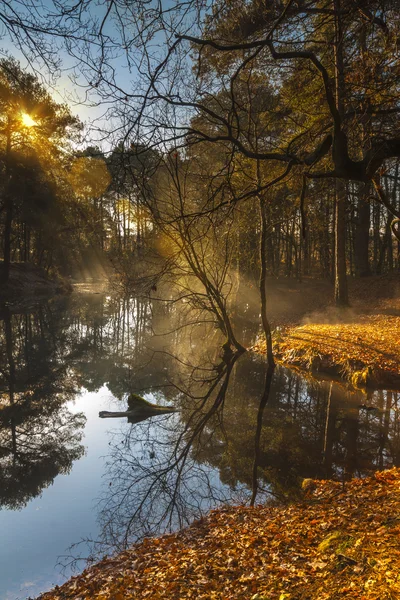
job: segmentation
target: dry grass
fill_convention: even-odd
[[[316,302],[309,304],[309,311],[293,322],[288,318],[282,323],[287,324],[275,338],[275,351],[278,361],[285,365],[341,377],[356,386],[385,387],[398,389],[400,385],[400,312],[399,285],[394,277],[376,277],[359,280],[350,280],[351,290],[352,308],[344,310],[335,309],[331,304],[316,309],[316,303],[327,299],[316,292]],[[251,349],[261,353],[265,353],[265,343],[261,341]],[[307,285],[312,290],[314,285],[311,280]]]

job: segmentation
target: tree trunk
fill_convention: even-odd
[[[265,200],[261,197],[259,197],[260,221],[261,226],[260,241],[260,277],[259,284],[261,304],[261,317],[265,336],[266,344],[267,361],[270,366],[275,365],[273,355],[271,328],[267,316],[267,306],[266,283],[266,276],[267,272],[266,259],[267,231],[267,223],[265,211]]]
[[[373,212],[373,270],[374,274],[377,274],[378,268],[378,264],[379,256],[381,241],[380,233],[381,215],[381,207],[379,204],[375,204]]]
[[[345,183],[337,178],[336,183],[335,216],[335,301],[336,305],[341,307],[348,306],[348,295],[346,269],[346,213],[345,209],[346,193]]]
[[[348,306],[348,296],[346,272],[346,211],[347,191],[345,181],[336,178],[335,187],[336,192],[335,203],[336,218],[335,221],[335,301],[337,306]],[[336,14],[335,21],[335,36],[334,47],[335,69],[335,80],[336,102],[337,108],[341,116],[344,114],[344,90],[345,82],[344,78],[343,43],[343,34],[340,13],[341,9],[340,0],[333,0],[333,6]],[[335,136],[341,132],[335,131]]]
[[[11,199],[6,191],[7,197],[6,196],[5,215],[4,235],[3,250],[3,262],[2,279],[2,283],[6,283],[9,279],[11,258],[11,238],[12,228],[13,208]]]
[[[4,230],[3,253],[3,269],[1,277],[1,281],[4,285],[8,281],[10,272],[11,254],[11,238],[12,230],[13,208],[13,204],[10,192],[10,166],[9,164],[11,148],[11,121],[9,116],[6,129],[6,153],[5,160],[6,164],[5,173],[5,221]]]
[[[310,257],[309,236],[308,227],[305,228],[304,236],[302,240],[303,248],[303,272],[304,276],[308,276],[310,273]]]
[[[255,436],[255,447],[252,478],[252,496],[250,502],[250,506],[254,506],[259,488],[258,470],[261,460],[261,438],[264,410],[268,401],[270,393],[274,370],[274,364],[268,364],[264,389],[263,395],[261,399],[257,415],[257,424]]]
[[[13,352],[13,344],[12,325],[11,314],[8,306],[2,306],[1,311],[4,316],[4,324],[5,344],[8,366],[9,402],[12,407],[15,402],[14,393],[16,381],[16,370]],[[17,458],[17,439],[15,418],[12,416],[9,423],[11,431],[13,454],[13,462],[14,466]]]
[[[370,205],[367,199],[369,192],[369,185],[364,185],[362,192],[358,198],[357,207],[357,217],[355,233],[355,246],[354,250],[355,270],[356,277],[363,277],[371,275],[371,272],[369,260],[369,239],[370,217]]]
[[[337,397],[331,381],[326,411],[325,426],[323,446],[323,462],[326,478],[331,478],[333,470],[332,468],[333,462],[333,450],[336,439],[336,431],[338,412],[338,408]]]

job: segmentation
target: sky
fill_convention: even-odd
[[[141,108],[143,92],[148,87],[149,75],[165,56],[169,47],[176,42],[176,31],[195,33],[194,18],[204,14],[203,10],[198,14],[197,7],[209,4],[211,0],[201,0],[182,2],[175,0],[132,0],[128,2],[111,4],[108,0],[86,0],[82,4],[89,12],[84,14],[80,21],[87,24],[91,18],[97,22],[96,31],[102,29],[103,39],[111,41],[111,66],[114,81],[123,91],[116,90],[102,83],[96,89],[96,77],[86,64],[85,76],[85,62],[90,55],[89,50],[72,41],[67,52],[64,37],[53,38],[46,33],[43,38],[48,41],[56,39],[59,49],[57,55],[63,65],[56,80],[51,81],[45,68],[37,61],[29,63],[24,51],[25,47],[18,47],[18,40],[12,40],[9,31],[4,27],[2,15],[9,10],[16,10],[19,15],[38,8],[41,20],[47,20],[46,32],[52,29],[56,20],[48,17],[56,10],[66,10],[69,6],[80,5],[74,0],[14,0],[10,3],[0,0],[0,54],[12,56],[20,61],[21,67],[36,73],[57,102],[66,102],[72,112],[86,125],[84,137],[78,147],[82,149],[88,146],[99,146],[103,152],[109,152],[128,135],[128,143],[137,142],[137,130],[131,126],[133,119]],[[193,86],[187,82],[191,79],[192,65],[190,53],[183,46],[174,51],[177,68],[173,85],[190,95]],[[143,141],[148,135],[149,143],[159,143],[159,114],[151,107],[143,113],[150,117],[141,121],[141,135]],[[122,11],[121,16],[124,25],[123,32],[116,26],[115,15],[110,14],[102,27],[105,14],[111,6]],[[173,124],[175,120],[186,123],[189,109],[185,108],[165,117]],[[158,87],[163,91],[163,85],[169,86],[168,80],[171,61],[163,72],[164,82],[158,81]],[[90,46],[93,51],[98,45],[98,37],[92,37]],[[128,125],[124,130],[121,126],[121,117]],[[164,139],[174,135],[163,130]],[[123,44],[129,48],[128,53],[124,52]],[[97,69],[100,58],[93,63]],[[142,36],[134,34],[140,29]],[[101,89],[102,98],[96,92]],[[159,11],[162,6],[162,21]],[[158,115],[153,122],[153,114]],[[126,62],[129,55],[130,65]]]
[[[109,118],[104,119],[104,113],[111,105],[111,100],[102,101],[99,105],[95,105],[98,100],[92,90],[91,95],[87,98],[87,83],[83,74],[84,69],[78,58],[72,58],[71,53],[79,55],[77,43],[72,42],[69,54],[66,50],[62,39],[59,39],[60,50],[58,55],[62,62],[62,70],[56,82],[52,84],[49,90],[56,101],[68,103],[73,113],[79,116],[82,121],[88,123],[97,119],[99,124],[105,127],[109,124]],[[124,88],[128,92],[135,93],[138,89],[139,73],[135,65],[141,53],[140,48],[131,47],[130,54],[134,61],[128,70],[126,63],[126,58],[121,48],[114,52],[112,63],[117,84]],[[0,0],[0,24],[2,13],[7,14],[8,6],[21,15],[39,7],[39,13],[43,19],[56,10],[55,4],[61,0],[26,0],[20,3],[16,1],[8,5],[4,0]],[[15,41],[12,41],[9,31],[0,25],[0,46],[2,54],[7,54],[16,58],[20,61],[22,67],[32,72],[32,67]],[[165,34],[153,27],[146,47],[155,62],[165,50]],[[82,21],[88,22],[89,17],[96,19],[99,28],[110,5],[109,0],[92,0],[86,4],[90,10],[90,14],[84,14]],[[110,39],[120,40],[121,36],[110,16],[103,28],[103,34]],[[169,19],[168,11],[175,7],[183,10],[186,3],[180,3],[173,0],[163,0],[161,4],[165,21]],[[144,19],[148,21],[153,17],[151,10],[159,6],[157,0],[148,3],[144,2]],[[126,5],[126,10],[132,10],[131,20],[139,19],[138,7],[142,2],[138,0]],[[48,85],[49,81],[48,73],[36,61],[34,67]],[[125,43],[131,42],[134,30],[134,26],[125,28]],[[61,4],[64,10],[70,5],[76,4],[74,0],[64,0]],[[50,19],[48,27],[51,27],[55,19]],[[45,39],[50,41],[50,37],[45,34]],[[83,57],[88,56],[88,52],[84,52]],[[175,39],[173,33],[170,39]]]
[[[101,125],[106,126],[106,122],[102,118],[107,108],[107,104],[96,105],[97,100],[93,93],[88,99],[86,83],[79,67],[78,60],[71,57],[61,42],[58,56],[61,61],[62,68],[56,81],[52,81],[47,70],[37,61],[30,64],[22,49],[18,47],[18,43],[12,39],[8,30],[3,26],[0,30],[0,55],[15,57],[23,68],[31,72],[35,71],[57,102],[65,102],[70,106],[72,113],[78,115],[80,119],[86,123],[99,119]],[[138,78],[138,72],[134,69],[128,74],[122,58],[115,58],[114,65],[118,77],[123,84],[127,84],[129,80],[133,81]],[[91,4],[92,15],[102,21],[104,14],[104,7],[95,2]],[[13,3],[13,9],[22,14],[24,4],[29,9],[29,4],[38,5],[37,0],[28,0],[23,4]],[[53,0],[43,0],[42,9],[43,15],[54,10]],[[0,15],[7,12],[7,4],[0,0]],[[109,27],[104,29],[107,35],[116,35]],[[76,52],[76,46],[72,45],[72,50]],[[48,39],[52,38],[44,36]]]

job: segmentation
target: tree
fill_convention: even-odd
[[[35,77],[23,71],[15,60],[2,60],[0,64],[0,104],[2,109],[1,124],[1,164],[4,176],[2,190],[4,219],[3,230],[3,258],[2,281],[7,282],[10,270],[13,222],[17,218],[24,223],[25,231],[29,226],[40,222],[39,214],[46,212],[49,217],[49,206],[54,205],[57,194],[56,188],[60,188],[62,170],[60,163],[64,162],[67,138],[71,139],[80,130],[80,124],[77,118],[72,116],[66,106],[55,103],[44,88]]]
[[[336,224],[336,240],[335,293],[338,304],[347,304],[345,252],[345,189],[340,181],[373,181],[380,201],[398,218],[398,210],[388,202],[379,182],[378,171],[384,161],[399,154],[398,139],[382,138],[382,120],[391,121],[391,114],[398,109],[390,100],[368,108],[368,114],[371,127],[368,143],[357,138],[360,117],[359,106],[371,101],[369,89],[379,88],[379,78],[366,81],[359,77],[356,86],[346,86],[345,80],[352,81],[350,73],[357,68],[353,58],[358,30],[362,29],[364,33],[363,43],[365,47],[365,20],[370,21],[369,44],[381,42],[376,36],[375,28],[387,33],[384,20],[374,18],[368,9],[360,14],[357,3],[347,2],[343,11],[338,1],[329,10],[316,2],[303,8],[302,3],[288,2],[285,7],[277,5],[269,10],[255,2],[243,7],[239,26],[232,16],[240,3],[220,4],[220,9],[207,23],[203,39],[185,35],[180,38],[209,51],[211,63],[226,69],[227,61],[234,66],[234,75],[230,77],[232,97],[231,107],[224,120],[225,136],[237,149],[250,157],[257,158],[253,150],[243,144],[240,131],[235,120],[235,87],[237,76],[244,66],[259,64],[266,66],[276,62],[278,70],[290,60],[300,71],[308,70],[310,63],[321,76],[322,117],[308,125],[290,103],[290,120],[300,125],[297,136],[283,137],[284,144],[278,146],[281,152],[258,153],[258,158],[303,166],[307,178],[335,177],[337,181]],[[307,136],[311,140],[320,137],[321,142],[311,148],[298,143]],[[380,63],[390,64],[390,57],[386,46],[379,56]],[[383,85],[390,99],[394,76],[389,76]],[[290,31],[303,24],[305,28],[296,39],[292,39]],[[317,171],[315,167],[329,155],[330,159],[323,170]],[[328,43],[332,49],[331,63],[327,62],[330,53],[325,49]],[[289,77],[299,78],[289,65]],[[320,110],[320,104],[308,107],[310,111]],[[283,83],[288,80],[288,74],[281,70]],[[223,52],[229,57],[218,62]],[[395,8],[388,5],[388,15]],[[348,110],[358,103],[357,110]],[[323,133],[332,126],[332,133]],[[297,147],[304,153],[293,152]],[[264,51],[269,52],[270,58],[265,57]],[[334,66],[332,79],[330,65]],[[354,129],[349,129],[349,120]],[[374,138],[374,131],[380,132]],[[392,223],[394,232],[396,220]],[[276,44],[274,37],[280,39]]]
[[[319,254],[336,279],[335,292],[337,304],[347,304],[346,276],[348,272],[368,273],[368,212],[374,224],[373,246],[375,270],[379,270],[384,260],[393,265],[393,247],[387,235],[391,232],[399,239],[400,208],[396,192],[391,198],[388,182],[394,175],[400,152],[397,40],[399,36],[398,2],[335,0],[329,2],[296,0],[269,2],[234,0],[190,1],[172,6],[161,3],[149,6],[145,0],[128,3],[86,2],[86,20],[81,19],[81,4],[69,6],[67,11],[56,5],[59,21],[48,32],[66,40],[68,49],[80,59],[80,73],[97,102],[107,102],[107,117],[115,117],[117,135],[126,147],[141,147],[162,157],[174,147],[186,154],[201,154],[200,148],[223,148],[224,185],[216,169],[210,176],[209,211],[223,210],[220,201],[225,192],[226,202],[242,204],[260,196],[259,182],[256,177],[243,194],[231,183],[263,164],[263,193],[268,190],[267,227],[272,230],[268,206],[273,206],[283,194],[278,184],[285,183],[290,193],[284,193],[285,205],[291,204],[290,225],[273,236],[269,230],[265,244],[279,247],[275,257],[279,265],[283,243],[290,272],[294,263],[298,275],[310,273],[310,256]],[[265,130],[252,131],[255,102],[243,102],[245,85],[253,91],[263,77],[270,86],[272,101],[261,122]],[[325,231],[317,214],[318,202],[312,203],[321,188],[325,191],[322,204]],[[30,20],[20,17],[16,26],[22,32]],[[128,69],[139,74],[139,80],[126,77]],[[121,219],[128,229],[130,221],[123,209]],[[334,180],[335,195],[328,191]],[[78,43],[72,49],[71,34]],[[37,32],[43,33],[36,20]],[[136,203],[141,194],[134,193]]]

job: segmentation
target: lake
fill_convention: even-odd
[[[85,292],[37,304],[29,309],[14,310],[8,306],[0,307],[0,595],[5,600],[26,599],[59,584],[89,563],[146,537],[185,527],[210,509],[232,503],[285,502],[300,495],[301,479],[311,477],[345,480],[400,463],[399,394],[391,391],[353,392],[338,384],[303,377],[282,367],[275,370],[267,402],[264,394],[267,378],[265,359],[249,353],[232,357],[222,356],[223,337],[213,323],[191,321],[190,310],[173,303],[142,298],[120,299],[106,293]],[[132,392],[157,405],[174,407],[177,411],[130,423],[127,418],[99,418],[99,411],[127,411],[127,397]],[[258,332],[257,319],[245,308],[236,318],[238,338],[250,345]]]

